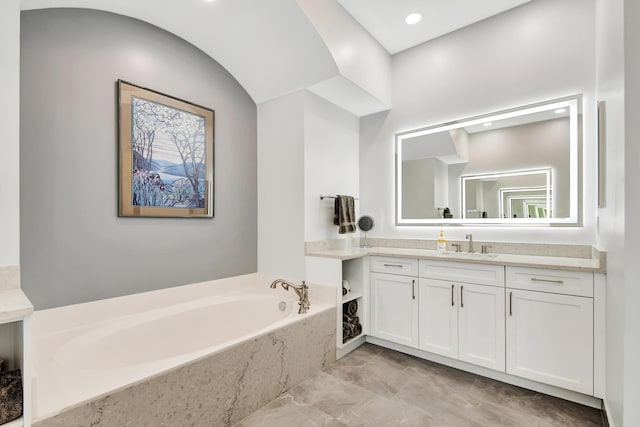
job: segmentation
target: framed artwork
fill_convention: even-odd
[[[214,111],[179,99],[122,81],[118,79],[119,123],[119,216],[136,217],[213,217],[214,149]]]

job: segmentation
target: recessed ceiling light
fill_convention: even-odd
[[[485,127],[487,127],[492,125],[492,124],[491,122],[487,122],[482,125]]]
[[[565,108],[562,108],[554,110],[554,113],[559,114],[563,113],[567,110]]]
[[[419,13],[411,13],[405,18],[405,22],[410,25],[412,25],[418,23],[422,19],[422,15]]]

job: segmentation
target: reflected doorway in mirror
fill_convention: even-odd
[[[552,168],[528,170],[503,172],[461,177],[462,194],[463,218],[552,218]],[[563,208],[568,210],[568,200],[559,201],[564,204]]]

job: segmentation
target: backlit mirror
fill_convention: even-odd
[[[553,216],[551,205],[551,168],[539,170],[530,170],[467,176],[462,176],[462,218],[545,218]],[[524,206],[518,204],[519,199],[522,203],[535,204],[540,209],[532,213]],[[562,204],[568,207],[568,199]]]
[[[396,225],[421,225],[455,223],[490,224],[575,225],[578,221],[579,155],[581,148],[581,95],[564,98],[404,132],[396,134]]]

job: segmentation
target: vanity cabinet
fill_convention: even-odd
[[[418,261],[414,259],[404,259],[388,257],[372,257],[371,262],[370,296],[371,318],[370,334],[375,337],[411,347],[418,347]]]
[[[505,371],[504,288],[504,267],[500,266],[440,262],[422,260],[420,264],[419,299],[419,349],[500,371]]]
[[[587,394],[594,394],[594,310],[593,291],[594,285],[592,273],[514,267],[507,267],[506,350],[506,373]]]
[[[566,269],[541,264],[535,268],[501,264],[502,259],[474,254],[421,257],[420,251],[416,251],[416,258],[408,258],[411,251],[404,249],[397,254],[389,250],[380,250],[383,254],[361,256],[340,261],[317,258],[307,264],[316,275],[312,278],[319,283],[332,283],[337,276],[351,283],[351,292],[338,298],[338,357],[342,357],[363,343],[368,342],[464,370],[567,399],[582,402],[587,395],[602,399],[605,389],[605,275],[589,264],[567,259]],[[358,316],[363,322],[362,335],[344,343],[342,332],[344,302],[358,300]],[[503,257],[507,264],[514,262],[512,257]],[[534,259],[525,258],[522,263],[532,264]]]

